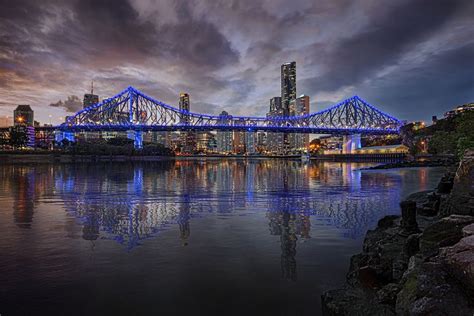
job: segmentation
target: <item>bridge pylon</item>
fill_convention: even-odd
[[[356,150],[361,148],[361,134],[351,134],[347,135],[343,135],[342,148],[342,153],[345,154],[352,154],[356,153]]]

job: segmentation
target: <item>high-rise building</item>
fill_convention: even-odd
[[[285,64],[281,65],[281,101],[284,113],[284,115],[289,115],[289,108],[290,102],[296,98],[296,62],[285,63]]]
[[[296,98],[296,62],[292,62],[281,65],[281,99],[283,111],[285,116],[289,116],[289,110],[290,102]],[[283,133],[283,140],[282,144],[283,148],[283,153],[287,153],[290,149],[290,138],[291,138],[289,133]]]
[[[194,153],[196,150],[196,139],[197,137],[196,132],[190,131],[180,131],[181,139],[181,147],[183,153]],[[188,93],[180,93],[179,98],[179,109],[183,112],[180,115],[180,124],[186,125],[190,123],[190,114],[186,114],[190,112],[190,97]]]
[[[267,135],[267,143],[266,150],[271,153],[279,154],[283,154],[284,148],[284,133],[268,132]],[[284,115],[284,111],[282,103],[282,97],[274,97],[270,99],[270,109],[267,115],[268,118],[283,116]]]
[[[14,126],[34,126],[34,112],[31,108],[30,105],[18,105],[13,114],[14,118]]]
[[[248,154],[255,154],[257,149],[256,132],[248,131],[249,132],[245,132],[245,152]]]
[[[310,113],[310,100],[309,96],[305,95],[301,95],[301,96],[294,100],[290,101],[289,112],[289,116],[298,116],[305,115]],[[305,134],[291,133],[289,138],[290,146],[290,150],[295,151],[302,151],[308,148],[309,144],[309,134]]]
[[[188,93],[180,93],[179,100],[179,109],[184,112],[189,112],[190,110],[190,97]],[[181,113],[180,122],[181,124],[189,123],[190,116],[185,113]]]
[[[243,154],[246,152],[245,143],[245,139],[246,135],[244,130],[235,130],[233,133],[233,149],[235,153],[239,154]],[[237,122],[237,125],[245,125],[245,122],[242,118],[241,120]]]
[[[230,131],[225,131],[219,130],[221,131],[217,131],[216,139],[217,145],[217,151],[220,153],[231,153],[232,151],[232,132]],[[222,111],[222,112],[219,116],[219,124],[222,125],[229,125],[231,122],[231,117],[226,111]]]
[[[94,94],[93,91],[93,83],[92,81],[91,88],[91,93],[89,94],[84,94],[83,104],[83,108],[86,108],[94,104],[99,103],[99,96]]]

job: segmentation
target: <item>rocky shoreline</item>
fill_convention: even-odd
[[[322,295],[322,308],[325,315],[474,315],[474,151],[470,150],[465,154],[456,171],[448,171],[441,180],[436,190],[414,193],[401,203],[402,216],[388,216],[381,219],[375,229],[367,232],[363,245],[363,251],[352,257],[344,288],[328,291]]]

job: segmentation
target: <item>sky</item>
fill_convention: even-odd
[[[280,95],[280,64],[292,61],[297,62],[297,94],[310,95],[312,111],[318,111],[356,94],[383,111],[401,119],[430,121],[432,115],[440,116],[454,106],[474,101],[474,1],[470,0],[323,0],[319,1],[299,0],[212,0],[198,1],[146,0],[0,0],[0,115],[11,115],[17,104],[30,104],[35,112],[35,119],[43,123],[59,123],[63,117],[80,110],[84,93],[88,93],[93,79],[95,93],[104,98],[112,96],[131,85],[160,101],[177,106],[179,92],[190,93],[192,112],[217,114],[224,110],[233,115],[265,115],[269,108],[269,98]]]

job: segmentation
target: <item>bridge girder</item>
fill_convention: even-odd
[[[129,87],[117,95],[80,111],[57,128],[64,131],[124,131],[128,130],[145,131],[182,131],[235,130],[300,133],[335,134],[397,134],[402,123],[397,119],[380,111],[357,96],[345,100],[325,110],[319,112],[301,116],[273,117],[221,116],[209,115],[183,111],[152,98],[133,87]]]

